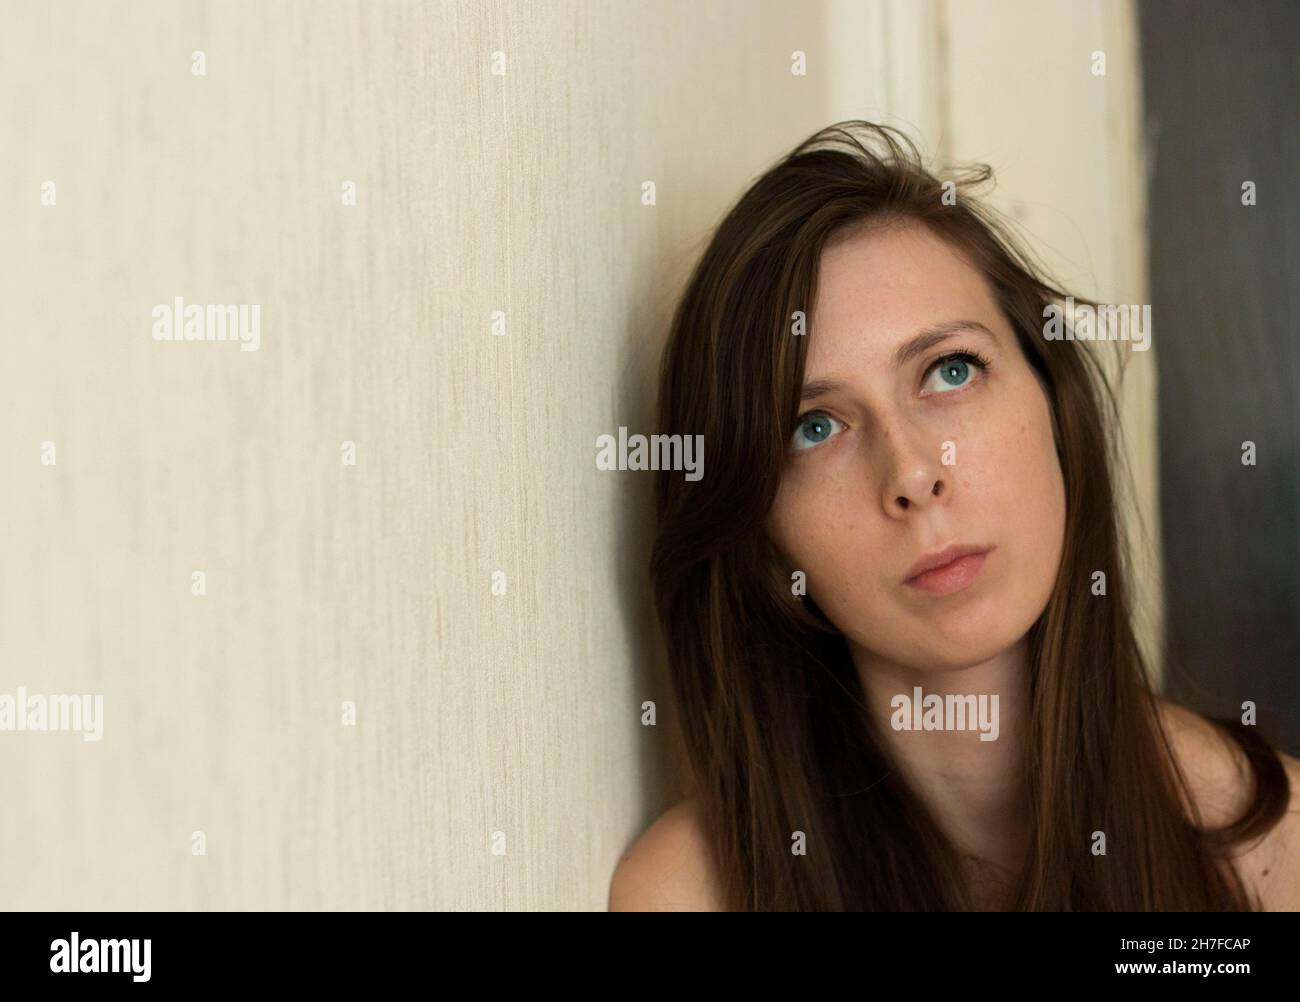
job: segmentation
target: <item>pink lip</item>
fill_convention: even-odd
[[[914,565],[904,583],[932,594],[943,595],[954,593],[970,584],[978,574],[987,555],[993,547],[966,546],[950,546],[935,554],[926,557]]]

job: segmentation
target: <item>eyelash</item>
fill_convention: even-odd
[[[975,349],[959,348],[935,359],[924,371],[922,375],[922,385],[936,369],[945,363],[958,360],[972,364],[984,374],[991,368],[991,360]],[[802,414],[796,419],[795,428],[795,434],[810,416],[825,412],[818,409],[812,409]],[[808,449],[798,449],[791,446],[792,452],[809,451],[812,447]]]

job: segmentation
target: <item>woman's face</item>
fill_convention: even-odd
[[[824,250],[809,337],[804,399],[777,497],[766,524],[771,538],[793,569],[805,572],[808,594],[843,633],[857,656],[919,670],[963,668],[988,660],[1020,641],[1047,605],[1064,541],[1065,498],[1048,399],[979,271],[921,223],[905,222],[839,239]],[[913,583],[907,581],[916,562],[955,544],[987,549],[986,555]],[[962,351],[979,355],[991,364],[986,371]]]

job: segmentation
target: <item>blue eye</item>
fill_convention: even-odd
[[[939,377],[940,385],[936,388],[936,392],[943,393],[962,388],[969,383],[973,374],[972,367],[981,370],[988,370],[990,362],[978,353],[962,351],[940,358],[929,371]]]
[[[834,426],[840,424],[835,419],[820,411],[812,411],[800,418],[793,437],[792,447],[796,450],[803,450],[819,444],[827,440],[833,433]],[[805,444],[801,444],[801,434],[803,438]]]

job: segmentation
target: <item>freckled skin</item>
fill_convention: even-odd
[[[829,438],[810,444],[805,423],[804,451],[791,451],[766,529],[792,570],[806,571],[809,595],[846,637],[858,665],[883,664],[911,670],[947,670],[971,667],[998,656],[1021,641],[1047,604],[1061,557],[1065,516],[1064,484],[1054,445],[1049,400],[981,274],[947,243],[916,222],[864,231],[829,246],[823,255],[804,380],[843,379],[845,387],[802,404],[800,414],[822,412],[837,421]],[[924,555],[954,543],[995,546],[974,583],[950,596],[931,596],[903,583],[911,566]],[[928,326],[959,320],[982,322],[997,338],[960,330],[896,370],[893,352]],[[979,352],[992,363],[987,372],[970,363],[965,383],[949,385],[933,364],[962,348]],[[955,443],[955,465],[943,465],[944,442]]]

